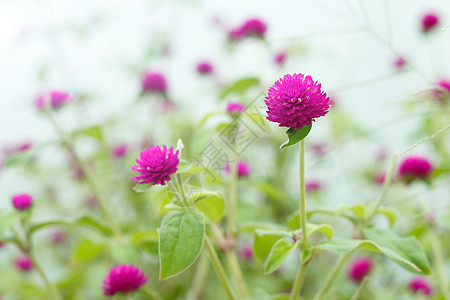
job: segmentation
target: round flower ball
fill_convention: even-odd
[[[305,189],[306,193],[314,192],[315,191],[319,191],[322,187],[322,183],[320,180],[316,179],[310,179],[312,180],[308,180],[305,184]]]
[[[229,102],[227,105],[226,110],[228,114],[233,115],[238,115],[242,113],[245,109],[245,105],[241,103],[237,102]]]
[[[258,37],[263,38],[266,32],[267,28],[266,24],[261,20],[257,18],[253,18],[248,20],[242,25],[241,29],[245,36],[254,36]]]
[[[416,294],[420,294],[424,295],[431,296],[432,292],[431,286],[424,278],[420,277],[415,277],[409,282],[408,286],[411,291],[412,292]]]
[[[12,205],[18,210],[24,211],[28,209],[33,203],[33,198],[31,195],[27,194],[17,194],[12,197]]]
[[[438,16],[434,13],[431,13],[433,12],[425,14],[422,18],[422,28],[423,32],[427,33],[428,32],[437,26],[439,22],[439,20]]]
[[[439,101],[443,101],[449,94],[450,96],[450,80],[448,79],[441,79],[436,83],[437,89],[436,88],[433,92],[434,99],[438,100]]]
[[[433,166],[430,161],[426,158],[418,156],[411,156],[404,159],[400,164],[398,171],[398,176],[403,180],[408,183],[412,182],[414,180],[428,180],[433,170]]]
[[[349,279],[353,281],[358,283],[359,282],[370,272],[373,266],[373,264],[370,258],[366,257],[357,257],[350,263],[350,267],[348,271],[348,275]]]
[[[111,150],[111,154],[114,159],[119,159],[123,157],[128,153],[128,149],[127,145],[123,144],[121,144],[114,146]]]
[[[200,74],[204,75],[213,73],[213,68],[212,64],[206,61],[202,61],[197,64],[197,72]]]
[[[329,102],[329,98],[326,93],[321,90],[321,84],[311,78],[311,76],[306,76],[302,74],[296,74],[290,75],[288,74],[279,79],[269,88],[268,95],[264,100],[268,108],[267,115],[267,120],[278,123],[280,127],[292,127],[300,129],[304,126],[309,125],[317,118],[326,115],[330,107]]]
[[[280,66],[281,65],[284,63],[287,58],[287,52],[282,51],[277,53],[276,53],[273,58],[275,64]]]
[[[58,90],[49,90],[41,93],[40,93],[36,99],[35,104],[38,109],[41,110],[45,109],[47,105],[53,109],[57,109],[64,105],[72,100],[71,95],[66,92]]]
[[[147,92],[166,93],[167,89],[167,82],[165,77],[162,73],[150,71],[146,71],[142,76],[141,82],[142,86],[142,91]]]
[[[179,160],[178,155],[179,151],[174,152],[173,147],[167,148],[165,145],[161,146],[155,146],[153,145],[140,153],[140,158],[135,159],[137,164],[138,165],[132,166],[132,170],[139,173],[140,175],[130,178],[140,184],[146,184],[151,183],[155,185],[159,184],[164,185],[171,180],[170,175],[176,173]]]
[[[239,178],[246,177],[250,176],[251,170],[250,171],[250,166],[244,161],[239,159],[236,165],[237,170],[237,174]],[[225,171],[228,173],[232,172],[231,171],[231,167],[230,163],[227,163],[226,167],[225,165]]]
[[[148,280],[143,270],[133,265],[120,265],[112,268],[109,272],[105,277],[103,281],[102,288],[105,296],[113,296],[118,293],[126,294],[137,291],[141,286],[145,284]]]
[[[23,254],[19,256],[14,260],[14,263],[17,269],[24,272],[28,272],[32,270],[34,265],[30,257],[26,254]]]

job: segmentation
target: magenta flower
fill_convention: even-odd
[[[426,13],[422,18],[422,28],[423,32],[427,33],[428,32],[438,25],[439,21],[439,20],[438,16],[434,13]]]
[[[317,191],[321,189],[322,185],[321,181],[320,181],[316,179],[311,179],[313,180],[309,180],[305,183],[305,187],[306,193],[311,193],[309,192]]]
[[[141,286],[145,284],[148,280],[143,270],[133,265],[120,265],[112,268],[108,274],[104,277],[103,283],[101,287],[103,290],[105,296],[113,296],[117,293],[122,293],[124,294],[137,291]]]
[[[8,155],[12,155],[20,153],[25,151],[29,149],[33,146],[33,143],[29,142],[23,142],[18,144],[9,146],[4,148],[3,151],[4,154],[8,156]]]
[[[427,180],[430,176],[433,170],[433,166],[429,160],[423,157],[415,156],[411,156],[406,158],[401,162],[399,167],[398,174],[400,178],[408,183],[416,179]]]
[[[31,195],[27,194],[17,194],[12,197],[12,205],[17,209],[23,211],[28,209],[33,203],[33,199]]]
[[[442,79],[436,83],[437,89],[433,90],[433,92],[432,94],[436,100],[441,101],[443,101],[444,100],[446,96],[450,95],[450,80],[448,79]]]
[[[249,261],[250,260],[253,258],[253,250],[251,245],[250,244],[246,244],[241,247],[239,252],[240,256],[241,257],[245,260]]]
[[[209,74],[213,72],[213,68],[212,64],[206,61],[202,61],[197,64],[197,72],[200,74]]]
[[[301,237],[302,239],[302,234],[301,232],[298,234],[294,234],[292,239],[295,244]]]
[[[277,65],[282,65],[285,61],[287,57],[287,53],[283,51],[281,52],[279,52],[274,55],[274,63]]]
[[[241,103],[237,102],[229,102],[227,105],[226,109],[228,114],[232,114],[232,115],[236,114],[238,115],[242,113],[245,109],[245,105]]]
[[[269,88],[268,95],[265,101],[268,107],[268,112],[267,120],[274,122],[279,123],[279,126],[292,127],[299,129],[306,125],[311,125],[315,119],[326,114],[329,109],[329,98],[325,92],[321,91],[321,84],[312,80],[311,76],[306,76],[302,74],[296,74],[290,75],[288,74],[276,81],[273,86]]]
[[[373,265],[371,259],[367,257],[357,257],[351,262],[350,267],[348,271],[348,275],[349,279],[355,282],[359,282],[369,273],[372,268]]]
[[[121,158],[127,154],[128,153],[128,149],[127,145],[123,144],[120,144],[112,148],[111,153],[113,158],[117,159]]]
[[[55,90],[48,90],[50,91],[45,91],[40,94],[36,99],[36,107],[40,110],[41,110],[45,109],[47,101],[48,102],[49,102],[50,107],[53,109],[57,109],[61,107],[63,105],[71,101],[72,101],[72,97],[67,93],[63,91]]]
[[[147,92],[166,93],[167,89],[167,83],[166,79],[163,74],[156,72],[150,71],[146,71],[142,76],[141,82],[142,86],[142,91]]]
[[[237,41],[246,37],[255,36],[255,37],[264,38],[265,33],[267,29],[267,27],[265,23],[261,20],[256,18],[252,18],[254,19],[250,19],[245,22],[239,27],[230,31],[229,34],[229,38],[234,41]]]
[[[33,263],[30,257],[26,254],[22,254],[15,259],[14,263],[17,269],[21,270],[19,271],[27,272],[33,269]]]
[[[376,173],[373,178],[375,183],[379,185],[383,185],[386,177],[386,172],[384,171],[379,171],[381,172]]]
[[[237,165],[237,174],[239,178],[244,177],[246,177],[250,176],[250,172],[251,172],[249,165],[244,161],[242,160],[238,160]],[[231,166],[228,162],[225,167],[225,171],[229,174],[231,170]]]
[[[430,284],[425,280],[425,278],[420,277],[416,277],[412,279],[409,284],[409,288],[413,293],[426,295],[431,297],[432,291]]]
[[[168,149],[165,145],[163,146],[151,146],[140,153],[140,158],[136,158],[137,165],[131,167],[133,171],[140,173],[140,175],[130,178],[140,184],[152,183],[154,185],[159,184],[164,185],[170,180],[170,175],[176,172],[178,163],[179,163],[178,152],[173,153],[173,147]]]
[[[398,56],[394,59],[393,63],[393,66],[397,69],[399,70],[403,68],[406,64],[406,63],[405,59],[399,56]]]

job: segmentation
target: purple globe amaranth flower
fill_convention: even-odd
[[[405,67],[406,63],[406,60],[402,57],[398,56],[394,58],[393,64],[394,68],[396,68],[398,70],[404,69],[402,68]]]
[[[72,101],[72,97],[66,92],[58,90],[48,90],[50,91],[45,91],[40,94],[39,95],[36,99],[35,103],[37,108],[41,110],[45,109],[48,101],[50,107],[53,109],[57,109],[61,107],[63,105],[67,103]]]
[[[4,149],[3,147],[3,153],[8,156],[8,155],[12,155],[20,153],[25,151],[29,149],[33,146],[33,143],[28,141],[26,141],[21,143],[5,147]]]
[[[431,296],[432,295],[432,291],[431,286],[425,279],[426,278],[419,277],[415,277],[409,282],[408,286],[409,288],[413,293],[427,295],[427,296]]]
[[[141,286],[145,284],[148,280],[143,270],[133,265],[121,265],[111,268],[111,269],[104,279],[101,287],[103,290],[105,296],[113,296],[117,293],[122,293],[124,294],[137,291]]]
[[[249,165],[244,161],[239,159],[236,165],[237,169],[237,174],[239,178],[243,177],[247,177],[250,176],[250,172],[251,172]],[[225,171],[229,173],[231,172],[231,167],[230,163],[227,163],[225,167]]]
[[[379,185],[383,185],[385,181],[386,177],[386,173],[385,171],[381,171],[377,173],[376,173],[373,178],[374,182]]]
[[[443,101],[446,97],[450,95],[450,80],[448,79],[443,78],[436,83],[437,88],[434,90],[433,90],[432,94],[436,100],[441,101]]]
[[[176,172],[179,161],[178,155],[179,151],[173,152],[173,147],[168,149],[165,145],[163,146],[151,146],[140,153],[140,158],[136,158],[137,165],[131,167],[133,171],[140,173],[140,175],[130,178],[140,184],[152,183],[154,185],[159,184],[164,185],[170,180],[170,175]]]
[[[227,105],[226,109],[228,114],[233,114],[231,115],[237,114],[237,115],[242,113],[245,109],[246,108],[244,104],[237,102],[229,102]]]
[[[350,280],[357,282],[359,282],[369,273],[373,266],[372,260],[370,258],[366,257],[357,257],[350,263],[350,267],[348,271],[348,276]]]
[[[315,118],[326,115],[330,107],[329,102],[329,98],[325,92],[321,91],[321,84],[312,80],[311,76],[306,76],[302,74],[295,74],[291,75],[287,74],[275,82],[273,86],[269,88],[268,95],[265,99],[268,108],[268,112],[267,120],[274,122],[279,123],[279,126],[292,127],[299,129],[306,125],[311,125]]]
[[[320,190],[322,188],[322,184],[320,180],[314,179],[310,180],[308,180],[305,184],[305,189],[306,193],[310,193],[311,192]]]
[[[422,28],[423,32],[427,33],[428,32],[437,26],[439,22],[439,18],[438,17],[435,13],[431,12],[426,14],[422,17]]]
[[[121,158],[127,154],[128,153],[128,149],[127,145],[123,144],[119,144],[119,145],[114,146],[111,151],[111,154],[113,158],[117,159]]]
[[[256,18],[251,18],[253,19],[249,19],[245,22],[239,27],[230,31],[229,34],[229,38],[234,41],[237,41],[242,39],[246,37],[255,36],[255,37],[264,38],[267,28],[266,24],[261,20]]]
[[[279,52],[275,54],[273,60],[274,58],[274,63],[277,65],[282,65],[285,61],[287,57],[287,52],[282,51],[280,52]]]
[[[17,194],[12,197],[12,205],[17,209],[23,211],[28,209],[33,203],[33,198],[31,195],[27,194]]]
[[[27,254],[23,254],[19,256],[14,260],[14,263],[17,269],[21,270],[19,271],[27,272],[32,270],[34,265],[30,257]]]
[[[167,82],[165,77],[162,73],[150,71],[146,71],[142,76],[141,82],[142,86],[142,91],[147,92],[166,93],[167,89]]]
[[[419,179],[424,180],[428,180],[433,170],[433,166],[430,161],[426,158],[417,156],[411,156],[406,158],[401,162],[399,167],[398,174],[400,178],[408,183],[414,180]]]
[[[242,246],[239,251],[240,257],[244,258],[243,259],[248,261],[252,259],[253,257],[253,250],[251,245],[250,244],[246,244]]]
[[[211,63],[206,61],[203,61],[198,63],[196,69],[197,67],[197,72],[200,74],[210,74],[214,71],[213,67]]]

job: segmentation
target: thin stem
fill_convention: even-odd
[[[228,233],[231,237],[232,236],[234,235],[236,219],[237,196],[237,189],[236,185],[237,181],[237,156],[233,151],[233,158],[231,162],[230,169],[230,173],[229,194],[229,198],[228,221]]]
[[[374,208],[372,212],[366,220],[366,224],[369,224],[372,219],[377,213],[383,199],[386,193],[387,189],[391,182],[396,162],[398,156],[397,155],[393,155],[390,166],[386,174],[386,176],[385,180],[383,184],[382,190],[378,198]]]
[[[341,270],[343,266],[347,260],[351,255],[354,251],[350,251],[348,252],[341,255],[341,256],[336,263],[333,268],[328,274],[328,275],[323,282],[313,300],[319,300],[324,299],[324,298],[329,290],[333,282]]]
[[[433,255],[435,259],[435,266],[438,279],[441,290],[445,300],[450,299],[450,294],[448,285],[448,281],[445,268],[445,260],[443,252],[442,245],[435,231],[431,228],[428,232],[431,241],[432,247]]]
[[[54,116],[51,108],[47,107],[46,110],[48,116],[53,126],[60,136],[68,151],[71,156],[75,162],[82,172],[91,191],[95,196],[98,202],[101,211],[106,220],[110,224],[116,238],[120,238],[121,234],[120,227],[116,224],[115,220],[107,208],[106,201],[96,184],[95,181],[82,160],[79,158],[75,152],[72,140],[70,136],[66,134],[62,128],[59,124]]]
[[[53,284],[47,276],[40,264],[39,262],[29,250],[28,254],[33,263],[33,265],[44,281],[46,285],[48,290],[49,290],[53,300],[61,300],[63,299],[60,294],[56,287]]]
[[[296,300],[298,297],[302,288],[306,272],[308,264],[309,264],[310,260],[309,260],[304,263],[303,262],[297,273],[294,282],[289,299],[290,300]]]
[[[220,281],[226,292],[229,299],[232,300],[236,299],[232,290],[231,285],[227,277],[224,269],[215,250],[213,245],[208,236],[205,239],[205,246],[210,258],[216,273],[219,278]]]
[[[240,267],[235,251],[232,250],[234,249],[228,249],[226,252],[226,258],[232,274],[238,286],[242,296],[247,299],[250,295],[245,279],[245,278]]]
[[[359,299],[367,285],[369,280],[369,278],[367,275],[360,284],[358,288],[352,296],[350,300],[355,300]]]
[[[195,300],[200,299],[202,290],[209,271],[208,258],[206,254],[207,253],[202,252],[201,256],[200,254],[199,260],[197,264],[194,276],[192,281],[191,288],[189,294],[187,298],[189,300]]]
[[[307,222],[306,205],[305,179],[305,162],[304,158],[305,154],[305,149],[304,140],[301,140],[300,143],[299,162],[300,184],[300,219],[302,234],[302,246],[303,250],[307,250],[308,244],[308,239],[306,226]]]

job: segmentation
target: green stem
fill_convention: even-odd
[[[360,284],[360,285],[353,295],[352,296],[350,300],[355,300],[359,299],[367,285],[369,280],[369,277],[366,276]]]
[[[320,300],[324,298],[329,290],[333,282],[339,273],[345,263],[354,251],[349,251],[349,252],[342,254],[331,271],[330,271],[320,287],[313,300]]]
[[[28,254],[33,263],[33,265],[44,281],[52,297],[52,299],[57,300],[61,300],[63,299],[60,294],[56,287],[53,284],[47,276],[40,264],[39,262],[29,250]]]
[[[192,281],[191,288],[189,294],[187,298],[189,300],[196,300],[201,298],[201,293],[206,279],[208,274],[208,259],[207,255],[204,255],[207,253],[202,252],[197,263],[195,273]]]
[[[226,258],[232,274],[238,286],[241,293],[242,297],[246,298],[250,297],[250,295],[246,282],[236,255],[236,252],[232,249],[228,249],[226,252]]]
[[[231,237],[232,236],[234,235],[236,219],[237,194],[237,189],[236,185],[237,177],[237,157],[234,153],[230,168],[230,172],[229,195],[229,199],[228,222],[228,233]]]
[[[382,190],[378,198],[374,208],[372,212],[368,217],[365,222],[368,225],[372,219],[377,213],[382,201],[391,182],[396,162],[398,156],[394,155],[392,158],[390,166],[386,174],[386,177],[383,185]]]
[[[445,268],[445,260],[443,252],[442,245],[435,231],[432,229],[427,232],[431,241],[433,254],[435,261],[434,263],[435,265],[437,276],[442,293],[445,300],[449,300],[450,294],[448,286],[448,281]]]
[[[47,107],[46,111],[53,126],[60,136],[68,151],[71,156],[75,162],[82,172],[91,191],[95,196],[98,202],[101,211],[106,220],[110,224],[116,238],[120,238],[121,234],[121,231],[115,220],[107,208],[106,200],[103,196],[96,184],[95,181],[82,160],[79,158],[74,149],[74,146],[71,137],[67,135],[59,124],[54,116],[51,108]]]
[[[308,239],[306,226],[307,222],[306,205],[305,179],[305,162],[304,158],[305,154],[305,150],[304,139],[300,141],[299,163],[300,183],[300,219],[302,234],[302,246],[303,250],[307,250],[308,244]]]
[[[302,288],[306,272],[308,264],[309,264],[310,260],[307,261],[301,265],[296,275],[289,299],[290,300],[296,300],[298,297]]]
[[[232,300],[236,299],[232,290],[231,285],[225,273],[225,271],[221,263],[212,243],[209,238],[209,237],[206,236],[205,240],[205,244],[206,248],[216,273],[219,278],[220,281],[226,292],[229,299]]]

